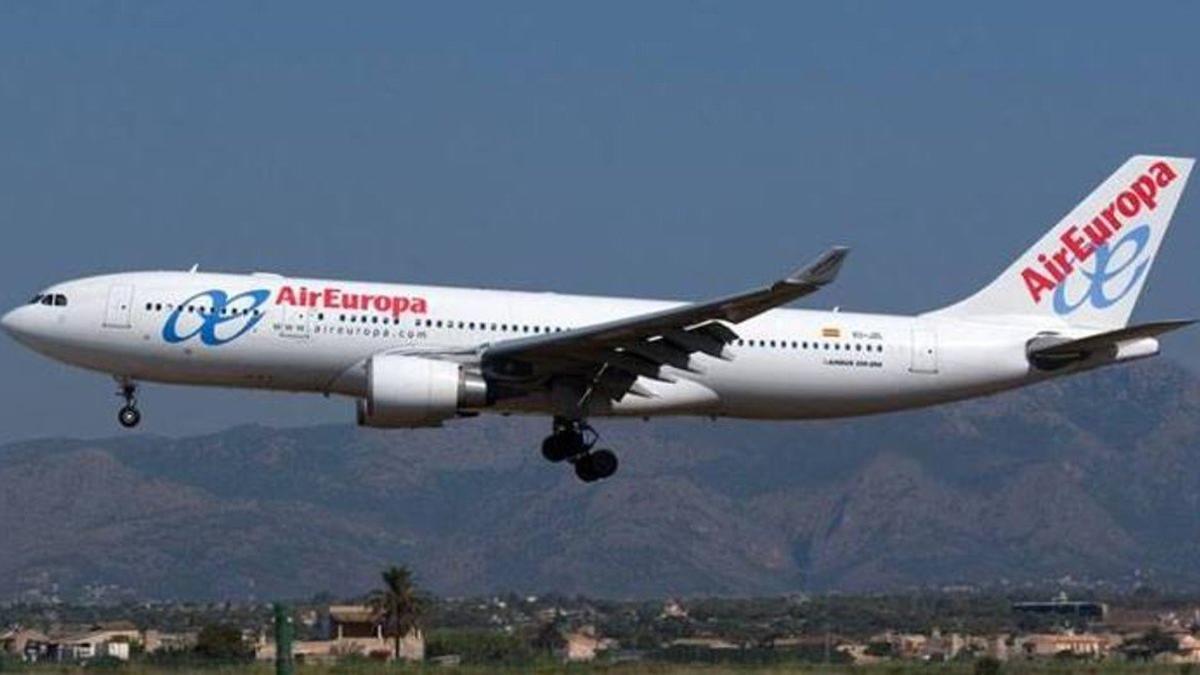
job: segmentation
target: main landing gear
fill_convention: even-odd
[[[548,461],[557,462],[570,461],[574,466],[576,475],[580,480],[589,483],[608,478],[614,474],[618,467],[618,459],[612,451],[607,449],[592,450],[599,439],[598,434],[586,421],[555,417],[553,431],[542,443],[542,454]]]
[[[126,428],[135,428],[140,422],[141,418],[141,414],[137,406],[136,393],[136,385],[128,381],[122,381],[120,390],[117,394],[124,399],[125,405],[118,411],[118,420],[121,425]]]

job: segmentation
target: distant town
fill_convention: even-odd
[[[758,599],[672,598],[650,601],[621,601],[550,595],[509,594],[475,598],[433,598],[420,591],[405,568],[389,568],[379,589],[349,600],[321,596],[287,603],[209,603],[157,602],[106,604],[12,603],[0,606],[0,668],[145,663],[157,665],[270,661],[280,658],[278,616],[287,624],[285,648],[293,664],[417,662],[447,666],[520,666],[544,663],[647,664],[844,664],[973,663],[976,672],[994,672],[1033,662],[1124,663],[1176,665],[1188,672],[1200,660],[1200,596],[1165,595],[1146,590],[1103,598],[1023,597],[958,590],[884,595],[799,595]]]

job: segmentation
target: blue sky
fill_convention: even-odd
[[[912,313],[950,302],[988,281],[1127,157],[1142,152],[1195,156],[1200,146],[1199,6],[1194,3],[578,3],[276,3],[0,2],[0,304],[11,307],[52,281],[112,270],[190,267],[576,292],[702,298],[766,281],[835,242],[855,248],[840,282],[804,305]],[[114,433],[116,404],[110,380],[43,360],[3,339],[0,366],[9,389],[0,412],[0,439]],[[213,430],[248,421],[282,424],[353,419],[350,403],[309,397],[148,386],[143,394],[146,432],[174,434]],[[1193,185],[1183,201],[1134,319],[1197,316],[1200,189]],[[1169,357],[1193,367],[1200,363],[1200,330],[1168,338]]]

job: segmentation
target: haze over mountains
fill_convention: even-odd
[[[511,590],[625,596],[887,590],[931,585],[1042,582],[1063,577],[1126,584],[1142,578],[1161,586],[1200,588],[1200,381],[1170,362],[1157,361],[1105,371],[966,404],[873,418],[813,423],[761,423],[658,420],[651,423],[599,421],[606,443],[620,451],[623,467],[615,478],[597,485],[580,485],[565,467],[547,464],[535,450],[548,425],[544,420],[487,418],[460,422],[440,431],[382,432],[337,425],[286,430],[247,426],[185,440],[129,435],[97,440],[40,440],[0,446],[0,600],[93,594],[190,599],[301,597],[325,590],[344,596],[371,588],[382,565],[407,561],[432,591],[457,595]]]

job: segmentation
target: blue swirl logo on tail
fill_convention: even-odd
[[[198,293],[179,304],[167,319],[163,327],[162,336],[165,341],[172,344],[183,342],[198,337],[203,344],[214,347],[229,343],[250,331],[266,314],[258,309],[269,299],[270,291],[263,289],[253,290],[230,296],[223,291],[214,289]]]
[[[1055,290],[1053,297],[1053,308],[1057,314],[1065,316],[1073,313],[1088,302],[1096,309],[1105,309],[1119,302],[1138,286],[1151,262],[1149,258],[1142,259],[1149,245],[1150,225],[1142,225],[1131,230],[1119,241],[1095,248],[1093,257],[1095,261],[1093,270],[1079,269],[1080,274],[1086,279],[1089,285],[1083,294],[1073,301],[1068,296],[1069,280],[1065,280]],[[1129,255],[1113,267],[1114,260],[1122,250],[1131,248]],[[1123,284],[1114,294],[1109,294],[1115,280]]]

